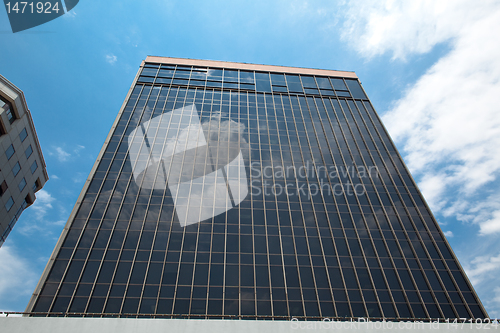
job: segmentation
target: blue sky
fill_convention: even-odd
[[[37,195],[37,202],[23,214],[0,251],[0,311],[23,311],[32,293],[113,122],[141,62],[148,55],[153,55],[355,71],[397,145],[459,259],[466,270],[490,316],[500,317],[500,289],[498,281],[500,270],[500,197],[498,193],[500,164],[500,117],[498,112],[500,91],[500,44],[496,35],[500,28],[500,4],[496,1],[393,1],[389,0],[345,1],[246,1],[108,1],[104,3],[82,0],[71,12],[46,24],[15,34],[11,32],[6,11],[0,8],[0,37],[2,44],[0,55],[0,73],[24,91],[45,157],[50,180]]]

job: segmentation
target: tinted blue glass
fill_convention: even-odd
[[[310,76],[301,76],[302,84],[304,88],[317,88],[316,81],[315,83],[314,77]]]
[[[24,141],[28,135],[25,127],[20,133],[19,135],[22,143],[23,141],[24,143]]]
[[[233,70],[225,69],[224,72],[224,82],[233,82],[238,83],[238,70]]]
[[[366,99],[366,96],[363,91],[357,80],[346,79],[346,82],[353,97],[354,98]]]
[[[10,160],[10,159],[13,155],[15,151],[12,145],[12,143],[7,149],[5,153],[6,153],[7,159]]]
[[[285,79],[283,74],[271,74],[271,79],[272,85],[285,86],[286,86],[286,84]]]
[[[12,169],[12,171],[15,177],[18,174],[21,169],[19,162],[16,162],[16,163]]]
[[[348,90],[345,84],[343,79],[337,78],[330,78],[331,83],[334,89],[337,90]]]
[[[31,155],[33,151],[31,145],[25,150],[25,154],[26,158],[29,158]]]
[[[24,177],[23,180],[22,178],[18,185],[19,191],[22,191],[26,186],[26,181]]]
[[[300,79],[298,75],[294,75],[286,74],[286,79],[288,87],[288,89],[291,93],[295,92],[296,93],[301,93],[303,92],[302,85]]]
[[[256,85],[256,90],[260,92],[271,92],[271,86],[270,81],[269,74],[265,73],[255,73]]]

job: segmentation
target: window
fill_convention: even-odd
[[[5,181],[5,179],[0,185],[0,196],[2,196],[4,194],[8,187]]]
[[[10,160],[10,159],[13,155],[15,151],[13,146],[12,144],[7,148],[6,153],[7,159]]]
[[[39,187],[39,180],[37,179],[34,183],[32,187],[32,188],[35,193],[38,189]]]
[[[26,196],[24,202],[23,200],[22,208],[23,210],[29,205],[33,204],[33,201],[29,193]]]
[[[14,175],[14,176],[18,176],[17,175],[19,172],[21,168],[19,162],[16,162],[15,166],[13,167],[12,171]]]
[[[22,142],[24,142],[24,141],[28,135],[25,127],[20,133],[19,135]]]
[[[12,113],[10,109],[7,109],[6,113],[10,124],[12,124],[15,120],[16,119],[14,114]]]
[[[33,151],[32,146],[31,148],[31,144],[26,150],[25,152],[26,158],[29,158],[31,155]]]
[[[5,205],[5,206],[8,212],[9,210],[10,212],[10,210],[12,207],[14,203],[13,199],[14,198],[10,197]]]
[[[12,109],[11,104],[7,101],[0,98],[0,108],[3,108],[6,112],[7,117],[11,125],[15,120],[16,118],[14,113],[10,110]]]
[[[32,175],[37,169],[38,167],[36,159],[32,164],[30,168],[31,170]]]
[[[18,186],[19,188],[20,193],[26,186],[26,182],[25,178],[22,178],[22,179],[19,184]]]

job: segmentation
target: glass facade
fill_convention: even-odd
[[[54,315],[65,313],[151,317],[169,316],[224,318],[323,318],[328,317],[415,318],[485,318],[486,313],[375,111],[356,78],[314,74],[304,68],[303,74],[280,67],[273,71],[257,71],[219,66],[208,67],[146,61],[141,67],[131,90],[71,217],[26,311]]]

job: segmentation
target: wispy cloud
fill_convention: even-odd
[[[489,311],[489,314],[490,318],[499,318],[500,316],[500,287],[494,287],[492,291],[494,296],[491,301],[487,301],[487,305],[491,305],[492,310]]]
[[[394,59],[404,59],[409,55],[429,52],[436,44],[456,39],[465,31],[471,22],[476,22],[484,17],[490,10],[496,6],[496,1],[488,0],[477,3],[472,3],[467,0],[443,1],[422,0],[422,1],[366,0],[361,2],[347,1],[347,17],[344,22],[342,37],[357,49],[362,56],[371,57],[388,52],[392,53]]]
[[[444,235],[449,238],[450,238],[454,236],[453,232],[450,230],[446,231],[445,230]]]
[[[498,287],[498,277],[500,270],[500,254],[491,255],[472,256],[472,259],[462,264],[471,282],[477,286],[481,286],[487,296],[482,298],[483,303],[488,310],[488,314],[493,318],[498,318],[500,315],[500,287]]]
[[[496,256],[481,256],[477,257],[470,262],[469,267],[466,267],[467,274],[473,283],[478,283],[482,280],[486,278],[488,274],[497,270],[500,269],[500,254]]]
[[[84,149],[85,149],[85,146],[81,145],[77,145],[77,147],[73,149],[73,155],[77,156],[78,157],[80,156],[80,152]]]
[[[71,155],[65,151],[64,150],[62,147],[56,147],[56,155],[59,161],[63,162],[68,160],[68,159]]]
[[[30,210],[32,210],[36,212],[36,216],[38,220],[40,220],[44,219],[49,210],[53,208],[52,204],[55,200],[50,193],[43,189],[40,189],[36,194],[37,199],[36,200],[34,204],[30,207]]]
[[[31,294],[32,291],[37,280],[37,276],[32,270],[28,262],[17,254],[14,248],[4,244],[0,249],[0,305],[3,311],[19,311],[19,309],[6,309],[2,304],[4,300],[12,299]],[[6,304],[10,304],[7,301]]]
[[[25,211],[22,216],[23,221],[25,219],[30,223],[18,223],[15,229],[26,237],[38,232],[45,237],[52,238],[60,233],[60,227],[66,223],[67,213],[66,207],[61,203],[45,189],[41,189],[36,194],[37,198],[32,206]]]
[[[47,153],[49,154],[47,155],[54,156],[57,158],[59,162],[65,162],[69,161],[72,157],[79,157],[82,150],[86,147],[82,145],[77,145],[75,148],[71,149],[65,148],[67,147],[57,146],[53,146],[51,150]]]
[[[67,19],[72,19],[76,18],[77,14],[77,13],[74,9],[70,11],[65,13],[64,17]]]
[[[77,173],[73,175],[72,180],[75,183],[83,183],[86,179],[86,174],[81,172],[77,172]]]
[[[116,56],[112,54],[109,54],[105,56],[106,61],[110,64],[112,65],[116,63],[117,59],[117,56]]]

